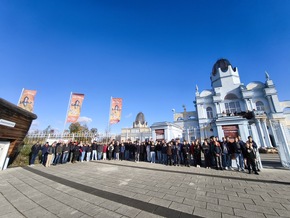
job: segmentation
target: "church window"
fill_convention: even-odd
[[[256,103],[256,107],[257,111],[265,111],[265,108],[263,102],[259,101],[257,102]]]
[[[213,117],[213,111],[211,107],[207,107],[206,110],[208,119],[214,118]]]
[[[233,100],[233,102],[229,102],[225,103],[226,113],[229,114],[234,113],[232,114],[236,113],[240,113],[241,111],[241,109],[239,101],[234,102]]]

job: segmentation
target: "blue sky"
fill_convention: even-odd
[[[245,85],[252,81],[265,81],[265,70],[269,73],[277,88],[280,100],[290,100],[289,90],[290,72],[290,0],[270,1],[207,1],[187,0],[189,1],[151,0],[141,1],[113,0],[99,1],[95,0],[77,1],[38,0],[20,1],[0,0],[0,72],[1,78],[0,97],[17,104],[22,88],[37,90],[34,112],[39,116],[32,128],[43,130],[49,125],[62,131],[65,118],[70,92],[83,93],[85,96],[81,116],[92,120],[87,126],[98,128],[101,133],[107,126],[111,96],[123,98],[123,109],[121,123],[112,126],[112,132],[118,133],[122,127],[131,127],[138,112],[142,111],[149,125],[158,121],[172,121],[173,117],[171,109],[181,110],[184,103],[188,110],[194,110],[195,85],[199,85],[199,90],[211,89],[210,76],[212,67],[218,58],[227,58],[234,67],[238,67],[241,79]]]

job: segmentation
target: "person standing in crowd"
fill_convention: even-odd
[[[161,161],[162,159],[162,154],[161,149],[162,151],[162,146],[160,141],[157,141],[156,147],[157,157],[157,162],[159,163],[163,162]]]
[[[83,162],[85,155],[85,149],[86,149],[85,145],[81,142],[79,144],[79,161],[82,162]]]
[[[194,150],[195,146],[195,141],[192,141],[190,145],[190,149],[191,161],[191,165],[194,166],[195,166],[195,162],[196,162]]]
[[[173,143],[171,140],[167,145],[167,161],[166,165],[168,165],[172,166],[172,161],[173,147]]]
[[[69,155],[70,149],[68,143],[65,143],[63,147],[62,154],[62,164],[63,164],[67,163]]]
[[[167,165],[167,145],[165,141],[166,140],[162,140],[162,150],[161,148],[162,156],[162,163],[166,165]]]
[[[102,144],[97,144],[97,160],[101,160],[102,159],[102,155],[107,152],[104,152],[104,145]],[[107,147],[106,148],[107,150]]]
[[[107,154],[108,148],[107,144],[104,144],[103,149],[103,160],[107,160]]]
[[[253,143],[249,141],[247,141],[246,146],[246,154],[247,162],[248,172],[250,175],[252,170],[254,171],[256,175],[259,175],[258,171],[257,173],[256,163],[255,158],[256,160],[256,156],[254,152]]]
[[[202,148],[201,150],[201,145],[198,139],[195,140],[194,153],[194,162],[195,160],[194,166],[199,167],[201,166],[201,152]]]
[[[257,144],[256,143],[253,139],[252,136],[248,136],[248,140],[250,144],[251,142],[253,149],[253,150],[255,154],[256,158],[255,157],[255,162],[257,169],[257,171],[260,171],[262,169],[262,165],[260,156]]]
[[[48,151],[49,143],[47,142],[42,146],[41,151],[42,153],[41,162],[45,167],[47,161]]]
[[[229,150],[228,145],[227,139],[224,137],[223,136],[221,144],[222,154],[222,163],[223,169],[228,170],[230,166],[229,162],[230,162]]]
[[[214,142],[213,144],[213,139],[214,138],[210,137],[209,142],[210,149],[211,159],[211,167],[217,166],[216,165],[216,159],[214,151],[215,147]]]
[[[56,148],[57,142],[55,141],[52,145],[52,154],[51,161],[49,166],[53,164],[55,159],[56,153]]]
[[[156,161],[156,155],[155,151],[156,147],[154,143],[155,142],[150,142],[150,155],[151,163],[155,163]]]
[[[121,141],[120,150],[120,158],[122,162],[125,158],[125,146],[123,141]]]
[[[88,163],[91,159],[92,147],[90,143],[88,143],[86,149],[86,160]]]
[[[30,164],[29,162],[30,166],[34,166],[35,160],[38,156],[40,149],[41,151],[41,146],[39,142],[37,141],[31,148],[31,155]]]
[[[116,160],[120,160],[120,154],[119,156],[120,152],[120,145],[119,141],[116,141],[115,144],[114,148],[115,154],[115,158]]]
[[[125,160],[129,160],[129,143],[127,140],[124,144],[125,148]]]
[[[202,145],[202,152],[204,153],[205,167],[207,169],[209,169],[211,166],[211,156],[209,143],[207,138],[205,139],[204,140],[204,141]]]
[[[74,144],[73,154],[72,163],[76,163],[76,161],[78,161],[80,154],[80,145],[79,147],[78,142],[75,141]]]
[[[152,142],[148,141],[146,145],[147,161],[150,162],[151,161],[150,150],[150,145],[151,147],[150,143]]]
[[[53,163],[53,165],[56,165],[60,163],[62,152],[63,148],[62,146],[62,142],[58,142],[56,145],[55,150],[55,157]]]
[[[239,143],[239,141],[238,137],[235,137],[234,148],[236,161],[238,169],[238,171],[242,171],[240,170],[244,171],[244,163],[242,151],[241,143]]]
[[[182,143],[181,143],[179,138],[176,139],[176,145],[177,151],[176,155],[177,153],[177,162],[178,166],[183,163],[183,156],[181,151]]]
[[[111,160],[112,160],[112,158],[114,147],[113,143],[112,141],[108,147],[108,159]]]
[[[141,142],[140,147],[140,161],[145,161],[145,155],[143,154],[147,153],[145,151],[145,143],[143,142]]]
[[[140,160],[140,152],[141,146],[139,141],[137,141],[135,145],[135,150],[134,148],[135,152],[135,162],[139,162]]]
[[[53,144],[48,146],[47,153],[47,160],[45,165],[46,167],[50,167],[52,163],[54,155],[52,154],[55,152],[55,148],[54,150],[56,143],[55,141]]]
[[[179,149],[179,145],[178,140],[176,140],[173,145],[173,154],[174,166],[177,166],[175,165],[179,166],[180,164],[180,160]]]
[[[217,171],[218,169],[223,170],[222,166],[221,161],[222,150],[219,142],[217,140],[216,142],[216,137],[211,136],[213,137],[210,138],[212,145],[213,143],[214,149],[214,154],[216,161],[215,159],[216,166]]]
[[[241,138],[241,136],[238,136],[239,143],[241,147],[243,158],[244,169],[248,168],[247,167],[246,151],[246,144]]]
[[[71,142],[73,141],[71,140],[68,145],[69,145],[70,151],[69,158],[69,162],[73,162],[74,152],[76,144],[75,142]]]
[[[186,142],[182,145],[181,152],[182,150],[182,152],[184,163],[185,166],[190,167],[190,144]]]
[[[97,160],[98,159],[97,154],[97,145],[98,147],[97,142],[98,141],[94,140],[91,146],[92,154],[92,161],[95,160]]]

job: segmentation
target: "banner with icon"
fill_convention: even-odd
[[[119,122],[120,122],[121,118],[122,106],[122,98],[111,98],[111,102],[110,115],[110,119],[109,123],[111,124],[115,124]]]
[[[20,107],[30,112],[33,112],[34,104],[34,103],[35,96],[37,92],[36,90],[27,90],[23,89],[18,105]]]
[[[80,115],[81,111],[82,104],[84,99],[84,94],[80,94],[72,93],[68,111],[67,118],[66,122],[74,123],[77,122],[78,119]]]

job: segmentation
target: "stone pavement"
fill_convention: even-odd
[[[96,161],[54,166],[47,168],[40,165],[22,168],[11,168],[0,172],[0,217],[16,218],[21,217],[118,217],[207,217],[262,217],[266,218],[275,217],[290,217],[290,170],[282,169],[277,163],[274,169],[269,164],[276,161],[277,156],[273,155],[266,158],[269,162],[259,176],[235,171],[218,171],[210,169],[167,166],[142,162],[138,163],[126,161]]]

